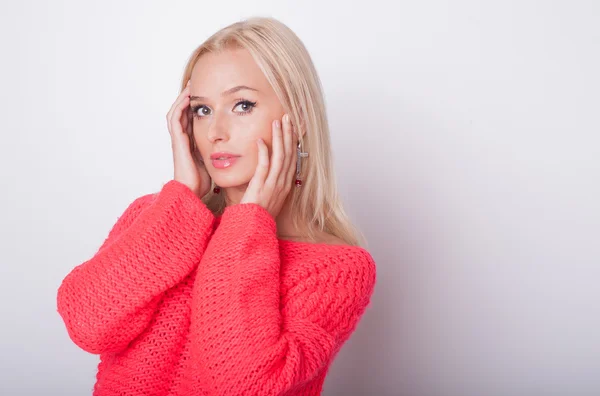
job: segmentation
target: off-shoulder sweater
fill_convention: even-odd
[[[372,256],[363,247],[292,241],[277,238],[276,222],[267,210],[252,202],[228,206],[221,216],[215,216],[186,185],[171,179],[158,192],[141,196],[134,200],[117,220],[101,246],[91,258],[73,268],[58,287],[57,308],[71,340],[83,350],[100,356],[93,392],[94,396],[191,395],[319,395],[330,364],[354,330],[370,302],[376,279],[376,268]]]

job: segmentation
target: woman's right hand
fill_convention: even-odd
[[[204,197],[210,190],[211,184],[211,180],[199,152],[196,148],[193,135],[193,119],[189,106],[190,82],[188,81],[186,88],[182,91],[173,104],[166,117],[169,131],[171,137],[174,165],[174,179],[186,185],[200,198]]]

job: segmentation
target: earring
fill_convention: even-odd
[[[300,142],[298,142],[297,151],[297,155],[296,174],[296,178],[295,183],[296,187],[300,188],[302,184],[302,180],[300,179],[301,165],[301,159],[309,156],[310,155],[306,152],[302,152]]]
[[[215,194],[219,194],[220,192],[220,187],[216,186],[215,186],[213,190]]]

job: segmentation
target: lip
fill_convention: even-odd
[[[219,153],[214,153],[210,156],[213,167],[217,169],[223,169],[231,167],[237,160],[239,156],[231,153],[221,152],[217,152]]]
[[[239,157],[239,155],[227,152],[216,152],[212,154],[211,153],[210,159],[213,160],[220,158],[228,158],[226,159],[232,158]]]

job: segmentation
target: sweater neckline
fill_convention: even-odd
[[[369,253],[366,249],[361,246],[344,244],[331,244],[323,242],[295,241],[277,238],[280,246],[285,253],[293,253],[312,252],[318,254],[332,253],[335,252],[335,254],[342,252],[347,252],[352,254],[350,255]]]
[[[344,244],[332,244],[325,242],[297,241],[287,239],[283,239],[276,237],[281,247],[283,247],[287,250],[304,250],[308,249],[321,251],[324,250],[342,251],[343,250],[353,251],[368,252],[366,249],[361,246]],[[215,216],[215,226],[219,226],[221,219],[221,215],[219,216]]]

